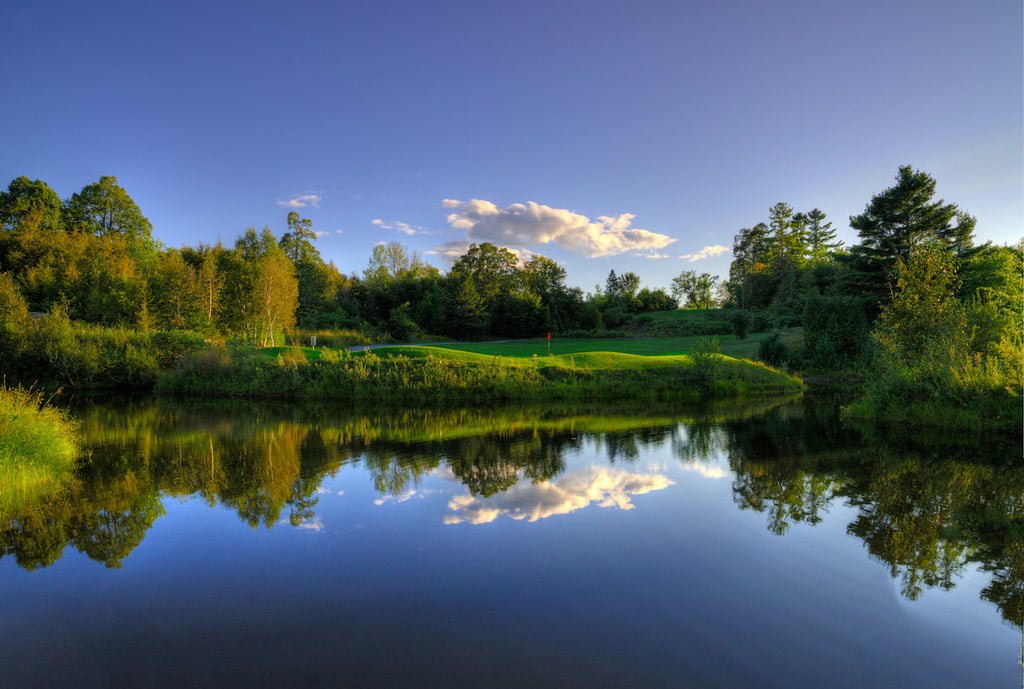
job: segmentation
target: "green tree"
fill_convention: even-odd
[[[816,265],[828,262],[832,253],[842,248],[842,242],[837,239],[837,231],[832,228],[832,221],[824,222],[827,216],[824,212],[816,208],[806,214],[805,234],[809,253],[809,259],[812,265]]]
[[[897,265],[895,294],[891,303],[885,307],[879,320],[876,336],[883,354],[912,366],[928,349],[932,349],[940,340],[962,340],[965,336],[966,314],[962,305],[954,298],[958,287],[957,260],[953,252],[939,245],[922,245],[913,252],[905,263],[900,259]],[[961,342],[961,354],[965,343]]]
[[[662,289],[652,290],[643,287],[638,293],[636,297],[639,313],[645,313],[675,310],[678,308],[678,302],[667,294]]]
[[[631,300],[639,289],[640,279],[636,273],[627,272],[617,276],[613,269],[606,280],[605,290],[605,294],[610,297]]]
[[[206,247],[200,246],[199,254],[200,258],[199,266],[196,270],[196,289],[200,306],[200,311],[204,328],[214,328],[215,318],[220,301],[220,296],[223,285],[223,278],[218,269],[218,255],[223,253],[224,249],[219,243],[214,247]]]
[[[486,330],[488,319],[488,315],[483,299],[477,291],[473,279],[465,272],[452,272],[446,281],[445,318],[446,332],[457,338],[466,339],[476,339],[482,337]]]
[[[769,227],[771,232],[770,255],[771,270],[777,284],[777,296],[784,301],[791,299],[796,295],[796,274],[803,264],[806,251],[805,231],[808,219],[802,214],[794,215],[793,208],[785,203],[779,202],[769,210]]]
[[[698,309],[709,309],[715,307],[715,290],[719,281],[719,277],[706,273],[698,274],[694,271],[683,271],[680,275],[673,279],[671,288],[673,296],[679,301],[685,301],[686,306]]]
[[[913,170],[908,164],[899,168],[894,186],[874,196],[861,215],[850,217],[850,226],[859,232],[860,243],[852,247],[847,261],[851,269],[852,290],[878,303],[887,303],[896,277],[894,272],[897,262],[908,260],[915,249],[925,245],[936,244],[949,249],[956,255],[961,255],[972,247],[975,219],[958,209],[955,204],[946,204],[942,199],[934,201],[936,181],[926,173]]]
[[[520,272],[525,289],[532,294],[537,295],[551,322],[549,326],[559,331],[564,327],[571,310],[570,300],[564,281],[566,274],[565,269],[552,259],[535,253],[525,263]]]
[[[58,232],[63,229],[62,214],[63,205],[57,193],[39,179],[32,181],[22,175],[11,182],[6,191],[0,193],[0,229],[9,232],[19,230],[25,232]]]
[[[734,238],[732,251],[733,259],[730,265],[729,289],[732,300],[742,309],[767,306],[772,296],[766,287],[769,283],[768,272],[770,258],[769,247],[769,228],[765,223],[759,223],[753,227],[741,229]]]
[[[407,247],[396,241],[376,245],[372,251],[368,267],[364,272],[364,281],[368,284],[376,286],[386,286],[397,281],[408,279],[418,279],[427,276],[431,271],[431,267],[424,261],[419,253],[414,251],[410,253]]]
[[[295,274],[294,266],[290,260],[274,241],[269,229],[265,229],[262,242],[264,249],[255,261],[252,288],[253,313],[255,317],[255,331],[257,335],[257,341],[260,346],[273,346],[275,342],[275,332],[292,328],[295,323],[295,313],[298,306],[298,281]]]
[[[312,220],[301,217],[296,211],[290,211],[287,217],[288,231],[281,237],[280,244],[285,253],[297,267],[308,261],[317,262],[322,260],[319,253],[313,243],[316,239],[316,234],[312,229]]]
[[[166,328],[182,329],[196,321],[201,309],[196,271],[184,260],[181,250],[170,249],[160,253],[154,276],[150,280],[151,303],[147,307],[157,319],[158,324]]]
[[[465,275],[471,279],[476,292],[487,304],[503,291],[509,291],[518,287],[518,260],[515,254],[507,248],[500,248],[490,243],[484,243],[480,245],[472,244],[465,254],[456,261],[451,270],[452,275]]]
[[[294,266],[268,227],[258,234],[251,226],[237,241],[234,252],[226,252],[220,262],[220,270],[225,280],[221,303],[222,323],[225,330],[245,333],[259,346],[272,346],[275,342],[275,332],[293,327],[298,300],[298,289]]]
[[[152,225],[124,189],[118,185],[116,176],[102,176],[98,182],[87,186],[69,199],[65,205],[65,224],[68,229],[107,238],[120,238],[126,241],[132,257],[145,275],[155,266],[159,245],[152,235]]]

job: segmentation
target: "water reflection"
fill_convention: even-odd
[[[501,516],[533,522],[548,517],[570,513],[593,504],[627,510],[634,508],[630,497],[662,489],[674,483],[666,475],[635,473],[611,467],[590,466],[567,473],[553,480],[534,480],[531,484],[521,483],[513,485],[496,497],[485,499],[475,494],[456,496],[449,501],[448,506],[452,513],[444,516],[445,524],[469,523],[478,524],[490,522]]]
[[[70,546],[108,567],[119,567],[164,512],[163,498],[190,497],[229,509],[251,527],[269,529],[285,523],[312,531],[324,529],[317,513],[325,479],[347,466],[365,470],[382,504],[416,496],[427,476],[443,474],[463,485],[463,493],[447,498],[444,523],[481,524],[504,518],[531,522],[594,506],[630,509],[636,496],[667,489],[673,482],[667,474],[630,467],[645,447],[668,447],[683,467],[720,480],[730,480],[735,505],[764,515],[768,531],[782,536],[795,524],[818,524],[835,504],[848,504],[857,510],[847,532],[863,541],[871,556],[885,563],[906,597],[914,599],[926,588],[952,589],[971,563],[979,564],[991,577],[981,596],[998,606],[1007,621],[1024,624],[1024,473],[1015,439],[1003,445],[975,440],[952,447],[927,437],[891,438],[837,424],[835,398],[813,397],[805,400],[764,402],[751,409],[652,410],[642,415],[615,409],[544,408],[420,410],[350,413],[331,408],[243,403],[194,404],[148,400],[124,404],[92,404],[75,410],[83,422],[87,452],[68,481],[17,514],[1,516],[0,557],[12,557],[27,571],[53,565]],[[566,457],[592,447],[609,463],[567,470]]]

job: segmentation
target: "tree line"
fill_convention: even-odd
[[[487,243],[474,245],[444,274],[397,242],[376,245],[362,274],[345,275],[318,253],[312,221],[290,211],[283,233],[249,227],[229,247],[220,243],[169,249],[154,238],[152,225],[115,177],[104,177],[65,200],[42,181],[19,176],[0,195],[0,307],[6,313],[59,311],[78,321],[151,330],[177,329],[270,345],[284,330],[353,330],[406,342],[425,335],[462,339],[527,337],[548,333],[605,332],[627,327],[633,315],[685,307],[701,309],[724,306],[735,310],[738,335],[744,332],[752,314],[763,327],[805,326],[806,358],[855,360],[864,353],[870,327],[892,298],[898,267],[926,248],[942,250],[954,259],[953,297],[970,306],[970,325],[992,342],[1020,311],[1021,248],[973,244],[975,219],[952,204],[934,198],[936,180],[905,165],[897,173],[895,185],[872,198],[862,214],[849,218],[861,241],[845,248],[822,210],[798,211],[783,201],[769,208],[767,220],[740,230],[734,238],[728,279],[687,270],[672,280],[670,290],[641,288],[638,274],[612,272],[592,293],[565,284],[566,270],[549,257],[533,255],[523,262],[510,250]]]
[[[596,331],[620,326],[630,314],[677,308],[677,301],[662,290],[640,289],[638,275],[611,273],[604,287],[591,294],[566,286],[564,267],[539,254],[521,262],[513,252],[489,243],[472,246],[445,275],[397,242],[376,245],[362,274],[345,275],[320,255],[311,221],[294,211],[288,213],[285,231],[278,236],[269,228],[247,228],[230,247],[218,243],[168,248],[154,238],[152,225],[115,177],[104,176],[64,201],[44,181],[18,177],[0,195],[0,299],[11,308],[45,313],[57,309],[76,321],[143,329],[183,329],[207,335],[244,338],[262,346],[273,342],[276,333],[295,328],[310,330],[351,329],[404,341],[428,334],[463,339],[490,337],[529,337],[547,332]]]

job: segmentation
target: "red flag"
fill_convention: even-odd
[[[551,338],[551,336],[550,331],[547,335],[547,339],[550,340]]]

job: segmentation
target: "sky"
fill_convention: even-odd
[[[847,244],[858,242],[848,218],[862,212],[872,196],[893,185],[898,166],[908,164],[935,177],[938,196],[977,217],[976,240],[1012,245],[1024,237],[1024,19],[1020,0],[868,0],[566,1],[408,0],[349,2],[94,2],[33,0],[0,8],[0,186],[22,175],[46,182],[64,199],[105,175],[115,176],[153,224],[155,236],[168,247],[234,242],[249,226],[284,233],[289,210],[312,220],[321,255],[345,273],[362,273],[376,243],[398,241],[443,271],[471,242],[509,246],[524,257],[542,253],[566,267],[566,283],[592,292],[612,271],[638,273],[643,287],[668,289],[672,278],[687,270],[727,276],[734,234],[768,218],[768,208],[782,200],[801,212],[821,208]]]

